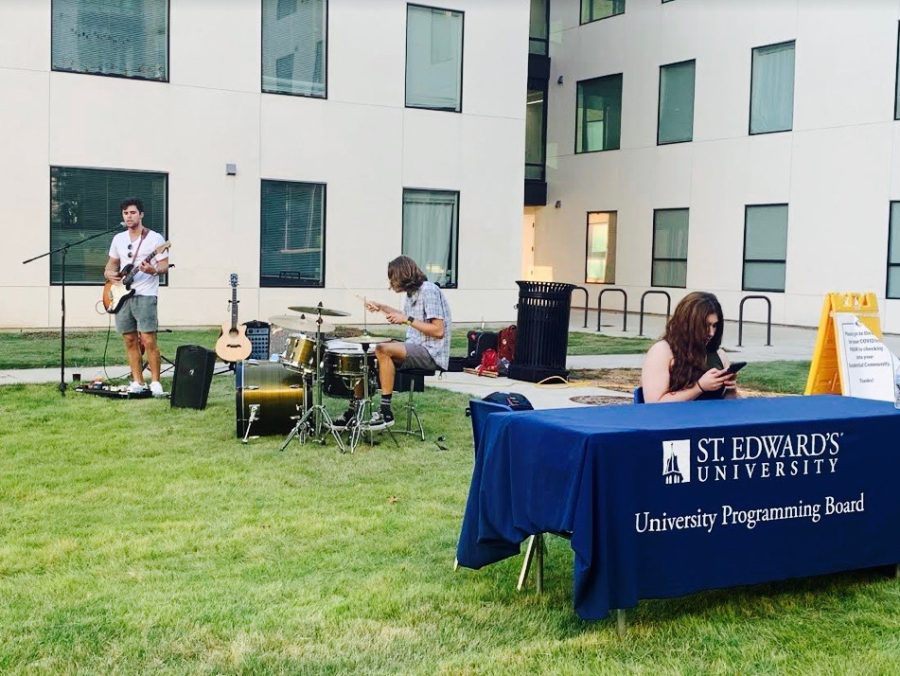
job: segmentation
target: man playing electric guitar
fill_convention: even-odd
[[[158,276],[169,270],[168,253],[165,249],[155,257],[155,261],[145,260],[146,256],[165,242],[160,234],[150,230],[143,225],[144,208],[140,199],[128,198],[120,204],[126,231],[118,234],[112,240],[104,275],[109,282],[118,283],[123,279],[123,269],[129,264],[140,264],[131,286],[135,294],[125,300],[124,304],[116,314],[116,329],[122,334],[131,372],[132,381],[128,389],[132,392],[143,392],[146,388],[142,371],[141,342],[143,344],[151,374],[150,390],[154,396],[164,396],[160,382],[161,360],[157,339],[158,324],[157,301],[159,282]]]

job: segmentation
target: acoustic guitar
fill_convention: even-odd
[[[223,323],[220,337],[215,344],[215,352],[222,361],[229,362],[235,362],[247,359],[252,351],[252,345],[246,334],[246,327],[238,324],[238,305],[237,294],[238,276],[235,272],[229,276],[232,289],[231,310],[231,321]]]
[[[128,263],[119,273],[123,276],[119,282],[106,281],[102,294],[102,301],[105,311],[110,314],[116,314],[122,307],[128,298],[134,295],[135,290],[131,288],[134,278],[139,271],[141,263]],[[157,255],[166,251],[171,247],[171,242],[167,241],[155,249],[144,258],[142,262],[148,262]]]

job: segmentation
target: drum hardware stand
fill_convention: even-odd
[[[258,416],[257,416],[260,406],[259,404],[250,404],[250,416],[244,436],[241,441],[245,444],[247,444],[252,423],[258,419]]]
[[[369,433],[369,443],[372,444],[373,440],[372,434],[373,429],[369,422],[372,414],[372,405],[370,400],[369,383],[368,350],[370,343],[361,343],[363,354],[362,364],[363,378],[363,396],[353,424],[347,427],[350,431],[349,440],[349,452],[353,454],[365,430]],[[399,445],[390,427],[376,428],[387,430],[395,445]]]
[[[316,320],[315,361],[315,375],[311,394],[313,401],[311,406],[307,408],[283,442],[280,451],[284,451],[295,436],[301,444],[305,442],[307,435],[311,433],[324,445],[325,439],[323,432],[323,426],[327,428],[335,439],[341,452],[346,452],[346,447],[338,432],[334,429],[331,417],[322,401],[322,393],[321,368],[322,356],[321,325],[323,321],[321,314],[321,304],[320,302]]]

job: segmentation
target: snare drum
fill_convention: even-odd
[[[300,336],[292,336],[288,339],[285,351],[280,361],[285,367],[302,371],[311,372],[315,370],[316,352],[316,342],[314,338],[298,335]]]
[[[378,378],[377,363],[374,352],[374,346],[365,356],[359,346],[353,346],[349,348],[343,347],[328,348],[325,355],[325,369],[324,390],[329,396],[340,397],[348,397],[352,396],[354,386],[362,380],[364,363],[368,362],[369,378],[369,390],[372,394],[378,387]]]
[[[250,360],[239,362],[236,366],[235,375],[236,435],[243,438],[251,417],[251,406],[258,406],[255,417],[249,428],[252,435],[285,434],[291,431],[297,422],[291,417],[301,415],[309,403],[308,390],[305,375],[289,369],[278,363]]]

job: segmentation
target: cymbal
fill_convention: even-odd
[[[279,315],[269,317],[269,322],[281,327],[310,334],[315,333],[317,329],[317,322],[313,319],[296,317],[292,315]],[[333,333],[335,329],[334,325],[323,321],[319,329],[324,334],[328,334]]]
[[[393,338],[374,336],[365,334],[360,336],[348,337],[340,339],[345,342],[357,344],[376,344],[388,342],[394,340]]]
[[[332,316],[350,316],[351,313],[339,310],[316,306],[289,306],[288,309],[293,311],[311,314],[315,314],[320,313],[321,315]]]

